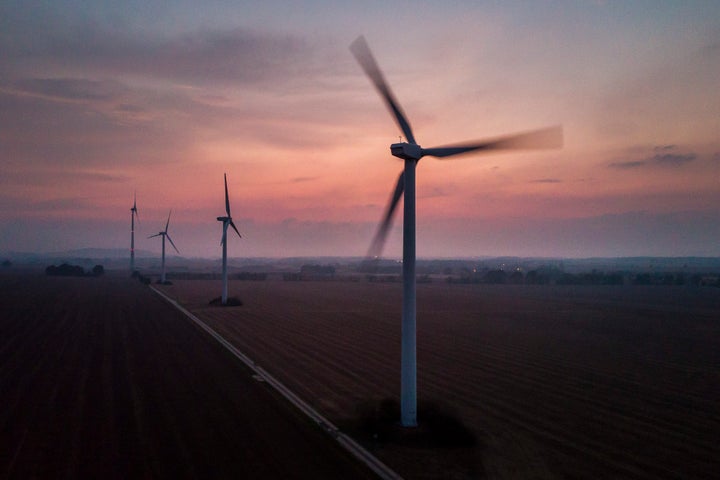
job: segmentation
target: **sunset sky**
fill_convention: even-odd
[[[565,143],[561,150],[462,156],[453,160],[422,159],[417,169],[419,257],[502,255],[587,257],[606,256],[720,256],[720,1],[368,1],[364,2],[296,1],[24,1],[0,1],[0,251],[46,252],[87,247],[129,248],[130,212],[135,191],[140,219],[135,248],[159,253],[160,240],[146,237],[160,231],[171,208],[170,234],[183,256],[220,257],[223,206],[223,173],[227,173],[233,217],[244,238],[230,238],[229,256],[364,255],[403,164],[388,152],[401,132],[347,47],[360,34],[364,35],[423,147],[431,147],[563,124]],[[401,255],[401,209],[385,250],[390,258]]]

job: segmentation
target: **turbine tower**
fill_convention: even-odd
[[[226,216],[222,217],[217,217],[217,220],[223,222],[223,231],[221,240],[222,250],[222,276],[223,284],[221,302],[223,306],[227,304],[228,289],[227,272],[227,234],[228,226],[231,226],[236,232],[239,237],[242,238],[231,217],[226,174],[224,174],[225,196],[225,204]]]
[[[171,238],[168,233],[168,229],[171,212],[170,210],[166,224],[165,229],[157,234],[147,237],[150,238],[161,236],[162,238],[162,250],[161,273],[161,278],[160,283],[164,285],[166,281],[165,258],[165,239],[166,237],[175,250],[179,255],[179,251],[173,242]]]
[[[130,258],[130,263],[131,275],[135,270],[135,253],[134,244],[135,222],[136,217],[139,224],[139,218],[136,205],[136,195],[134,192],[134,200],[132,208],[130,209],[131,213],[131,235]]]
[[[562,144],[562,129],[558,126],[486,140],[433,148],[422,148],[416,141],[409,123],[384,78],[364,38],[360,36],[351,44],[350,49],[358,62],[377,90],[395,119],[407,141],[390,145],[391,154],[404,160],[404,170],[400,175],[368,254],[378,258],[384,244],[394,211],[400,199],[404,194],[403,229],[403,292],[401,346],[401,424],[406,427],[417,427],[416,348],[416,285],[415,272],[416,250],[416,209],[415,176],[417,163],[424,155],[442,158],[466,153],[529,148],[559,148]]]

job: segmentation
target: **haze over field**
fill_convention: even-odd
[[[423,146],[432,146],[484,138],[556,124],[564,125],[565,146],[562,150],[469,156],[450,161],[423,158],[418,170],[418,255],[447,257],[481,255],[558,256],[720,256],[720,93],[720,3],[712,1],[423,2],[229,2],[221,0],[166,2],[61,1],[39,4],[11,0],[0,3],[0,251],[52,251],[86,247],[129,248],[129,212],[136,191],[140,219],[135,248],[160,252],[157,243],[145,238],[161,229],[172,207],[172,236],[183,256],[219,257],[221,228],[215,218],[224,212],[222,174],[227,171],[234,219],[244,239],[229,242],[230,256],[364,255],[402,165],[387,149],[401,133],[347,48],[360,33],[365,35]],[[400,255],[401,213],[387,244],[388,255]]]

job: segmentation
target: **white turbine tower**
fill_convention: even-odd
[[[226,174],[224,174],[225,196],[225,208],[227,216],[221,217],[217,217],[217,220],[223,222],[223,231],[221,240],[222,250],[222,276],[223,284],[221,302],[223,306],[227,304],[228,289],[227,272],[227,234],[228,226],[231,226],[236,232],[240,238],[242,238],[231,217]]]
[[[171,212],[170,210],[166,224],[165,229],[157,234],[149,236],[149,238],[160,236],[162,237],[162,251],[161,274],[161,278],[160,283],[163,284],[166,282],[165,257],[165,239],[166,237],[175,250],[179,255],[179,251],[173,242],[171,238],[168,233],[168,229]]]
[[[415,273],[416,248],[415,173],[417,163],[423,156],[446,157],[472,152],[530,148],[559,148],[562,144],[562,130],[559,126],[487,140],[426,149],[417,144],[409,123],[384,78],[364,38],[360,36],[351,44],[350,50],[376,88],[401,129],[407,142],[395,143],[390,146],[391,154],[404,160],[404,169],[399,178],[377,233],[371,245],[369,255],[376,257],[380,255],[394,211],[400,199],[404,195],[403,228],[403,294],[401,344],[401,424],[406,427],[417,427],[416,352],[416,296]]]
[[[137,209],[136,204],[136,194],[134,194],[134,200],[132,208],[130,209],[131,213],[131,235],[130,258],[130,265],[131,273],[135,272],[135,253],[134,244],[135,222],[136,217],[139,224],[139,218]]]

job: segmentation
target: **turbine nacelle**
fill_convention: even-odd
[[[225,217],[217,217],[217,221],[227,222],[232,220],[231,217],[227,217],[227,216]]]
[[[390,148],[392,155],[405,160],[419,160],[423,155],[422,149],[419,145],[410,143],[402,142],[404,143],[398,143],[392,144]]]

